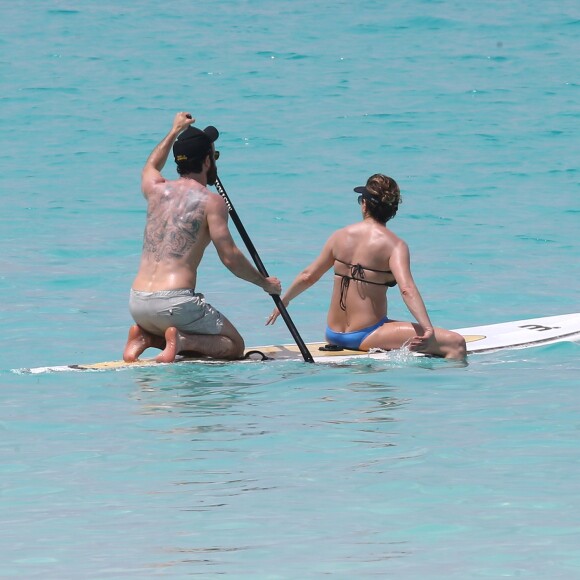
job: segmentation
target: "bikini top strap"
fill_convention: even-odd
[[[383,270],[375,269],[368,267],[363,267],[360,263],[358,264],[352,264],[341,260],[337,258],[333,258],[337,261],[345,265],[350,267],[351,269],[354,267],[364,270],[366,270],[379,273],[389,274],[393,273],[389,270]]]
[[[367,280],[365,274],[365,270],[381,273],[392,273],[389,271],[383,271],[364,267],[360,264],[351,264],[336,258],[334,259],[350,268],[350,276],[345,274],[345,275],[335,273],[335,276],[341,277],[341,283],[340,300],[339,302],[341,310],[346,311],[346,298],[350,284],[350,280],[354,280],[380,286],[392,286],[392,283],[381,283]]]
[[[346,275],[339,275],[341,278],[340,307],[343,311],[346,311],[346,298],[350,284],[351,280],[366,282],[365,277],[365,269],[359,264],[347,264],[344,262],[340,262],[350,267],[350,276]]]

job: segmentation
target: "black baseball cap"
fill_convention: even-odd
[[[173,146],[173,152],[176,164],[193,159],[203,159],[209,153],[211,146],[219,137],[219,132],[215,127],[211,126],[206,127],[203,131],[195,127],[191,126],[180,134]]]

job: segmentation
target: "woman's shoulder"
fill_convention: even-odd
[[[336,231],[335,234],[342,236],[349,236],[347,235],[359,236],[363,239],[367,240],[371,238],[378,240],[382,239],[391,241],[400,239],[398,235],[390,229],[381,224],[375,223],[368,221],[360,221],[346,226]]]
[[[365,224],[362,222],[356,222],[345,226],[335,231],[334,235],[340,236],[360,233],[365,231]]]
[[[341,246],[345,244],[350,245],[355,244],[358,240],[363,238],[364,235],[359,223],[353,223],[334,231],[330,236],[329,241],[334,247]]]

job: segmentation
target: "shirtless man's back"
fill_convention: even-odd
[[[208,127],[203,131],[191,126],[194,120],[188,112],[177,113],[171,131],[155,148],[147,160],[142,173],[142,190],[148,205],[142,255],[139,270],[132,286],[130,300],[130,311],[136,323],[130,330],[123,357],[126,362],[134,362],[147,347],[155,347],[164,350],[156,359],[160,362],[173,362],[177,353],[185,351],[222,359],[237,359],[243,355],[244,342],[240,334],[226,317],[205,301],[203,294],[196,292],[197,270],[209,242],[213,243],[222,262],[234,275],[260,287],[269,294],[279,294],[281,290],[279,279],[272,277],[266,278],[255,269],[235,244],[228,228],[228,210],[222,197],[205,187],[216,183],[217,175],[215,141],[220,135],[214,127]],[[172,146],[180,179],[166,180],[161,173]]]

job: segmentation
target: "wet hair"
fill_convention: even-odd
[[[394,217],[397,212],[399,204],[402,203],[402,199],[399,187],[395,180],[383,174],[373,174],[367,181],[365,188],[369,195],[365,196],[367,213],[374,219],[379,222],[384,224]]]

